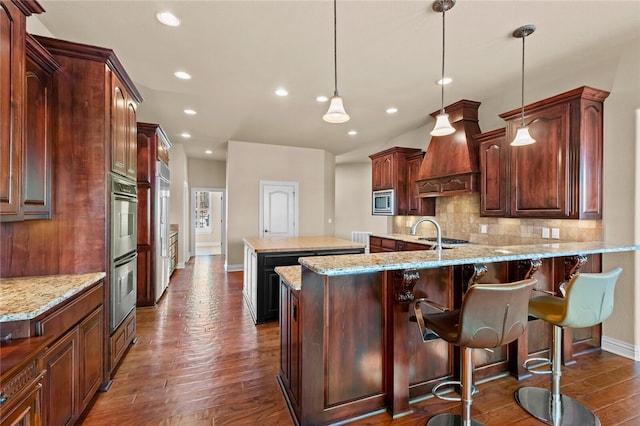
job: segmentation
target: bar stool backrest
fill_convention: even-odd
[[[613,311],[614,299],[614,289],[622,269],[618,267],[608,272],[602,273],[578,273],[568,282],[566,291],[564,317],[557,325],[577,328],[584,327],[589,327],[600,323],[607,319]]]
[[[495,348],[506,344],[518,338],[526,329],[528,321],[528,304],[532,289],[537,281],[533,279],[529,279],[512,283],[498,284],[477,284],[469,287],[463,298],[460,314],[458,341],[457,345],[473,348]]]

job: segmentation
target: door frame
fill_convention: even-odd
[[[226,188],[208,187],[191,187],[190,196],[190,216],[190,249],[195,257],[196,249],[195,225],[196,221],[195,214],[195,192],[222,192],[221,203],[221,255],[226,255],[227,250],[226,231],[227,226],[226,219]]]
[[[258,234],[260,237],[264,237],[264,187],[269,185],[292,186],[294,190],[294,210],[293,214],[294,218],[294,236],[298,236],[299,232],[299,183],[295,181],[277,181],[259,180],[259,227]]]

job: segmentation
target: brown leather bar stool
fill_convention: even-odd
[[[532,298],[529,303],[529,314],[553,325],[552,345],[550,359],[540,358],[529,358],[522,365],[533,374],[551,374],[551,390],[534,387],[524,387],[517,390],[515,396],[517,403],[530,414],[542,422],[555,426],[573,425],[577,426],[600,425],[600,421],[594,413],[578,402],[560,393],[562,327],[580,328],[592,326],[603,322],[613,311],[615,285],[622,269],[617,268],[605,273],[580,273],[571,278],[567,284],[565,298],[548,295]],[[547,365],[551,365],[551,369],[539,371],[535,369]],[[527,365],[533,362],[543,363],[531,368]]]
[[[472,375],[473,368],[471,352],[473,348],[496,348],[512,342],[525,331],[528,321],[528,304],[532,288],[536,282],[535,278],[512,283],[498,284],[477,284],[470,286],[464,295],[460,309],[450,311],[438,304],[423,298],[415,301],[414,306],[417,321],[424,341],[432,340],[433,332],[450,343],[461,347],[461,361],[462,369],[460,385],[461,389],[461,398],[443,397],[437,393],[438,385],[431,392],[436,396],[443,399],[461,401],[462,414],[440,414],[431,418],[428,422],[428,426],[447,425],[482,426],[481,422],[471,419],[472,392],[473,388]],[[422,309],[424,303],[440,311],[436,313],[423,314]],[[438,386],[453,384],[459,382],[446,382]]]

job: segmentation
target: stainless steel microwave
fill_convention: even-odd
[[[372,215],[394,215],[394,189],[389,189],[387,190],[383,190],[373,191],[372,200]]]

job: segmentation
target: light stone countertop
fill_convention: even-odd
[[[284,281],[290,288],[296,291],[301,291],[301,266],[297,265],[293,266],[280,266],[273,269]]]
[[[32,319],[94,284],[106,276],[104,272],[82,274],[39,276],[27,277],[5,278],[0,279],[0,322],[27,320]]]
[[[349,249],[356,249],[360,248],[364,249],[365,245],[348,240],[332,237],[315,236],[311,237],[273,237],[261,238],[257,237],[251,238],[243,238],[243,243],[256,253],[267,252],[311,251],[316,250]]]
[[[475,244],[461,245],[451,249],[395,252],[351,255],[302,257],[299,260],[300,264],[319,274],[331,276],[367,273],[389,270],[398,270],[414,268],[419,269],[424,269],[458,265],[482,263],[490,263],[538,258],[545,258],[602,253],[623,252],[627,251],[640,250],[640,245],[624,244],[604,242],[570,242],[566,243],[539,244],[504,246],[494,246]]]

